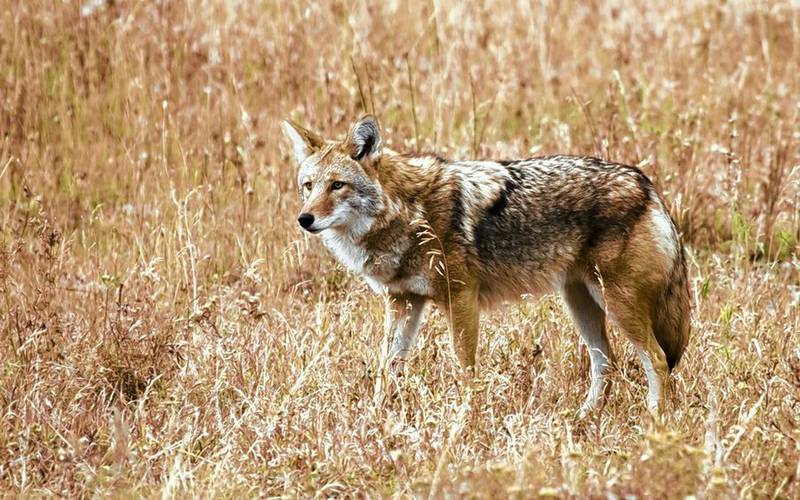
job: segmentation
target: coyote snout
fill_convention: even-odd
[[[555,291],[561,295],[590,353],[592,381],[581,413],[592,410],[600,400],[613,359],[605,321],[608,316],[635,346],[648,375],[648,405],[654,412],[660,408],[670,369],[679,361],[688,343],[690,306],[684,250],[679,233],[654,185],[638,168],[589,157],[554,156],[505,161],[450,161],[434,155],[402,155],[384,148],[378,121],[369,115],[355,124],[344,141],[327,141],[311,131],[290,122],[282,124],[298,165],[298,189],[304,205],[298,221],[305,230],[319,234],[326,246],[343,265],[362,276],[372,289],[391,298],[387,314],[392,326],[392,355],[396,361],[409,357],[427,304],[435,303],[447,316],[455,353],[463,366],[475,365],[480,310],[525,294]],[[441,259],[441,266],[431,264],[431,254]]]
[[[314,222],[315,218],[313,214],[307,213],[301,213],[298,218],[298,222],[302,228],[310,231],[311,232],[316,232],[310,228]]]

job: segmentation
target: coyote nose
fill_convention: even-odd
[[[314,223],[314,215],[307,213],[302,213],[298,218],[298,222],[302,228],[307,229]]]

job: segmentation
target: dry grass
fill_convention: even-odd
[[[87,2],[84,14],[76,1],[11,1],[0,8],[0,488],[10,494],[256,495],[327,496],[348,492],[375,495],[603,495],[800,497],[800,214],[800,78],[800,8],[796,2],[691,1],[678,8],[670,2],[487,2],[483,7],[446,1],[314,4],[201,0]],[[487,315],[482,332],[480,375],[471,385],[459,378],[440,314],[432,314],[399,392],[392,398],[382,376],[382,301],[334,263],[318,242],[297,230],[294,169],[281,138],[277,120],[288,115],[327,134],[340,135],[361,112],[375,108],[393,148],[435,150],[452,157],[515,157],[554,152],[594,154],[642,166],[665,194],[688,242],[695,309],[692,343],[677,372],[667,420],[658,425],[646,416],[644,376],[633,353],[615,336],[621,362],[604,410],[583,423],[573,416],[588,388],[588,358],[557,298],[531,300]]]

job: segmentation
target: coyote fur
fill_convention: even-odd
[[[650,179],[637,168],[590,157],[558,155],[507,161],[452,161],[433,155],[403,155],[385,148],[377,118],[368,115],[357,122],[343,141],[328,140],[288,120],[282,124],[297,163],[298,188],[304,204],[297,222],[307,231],[318,235],[341,264],[363,277],[374,291],[388,295],[387,320],[392,333],[391,354],[395,367],[411,354],[427,303],[436,304],[447,317],[455,354],[463,367],[475,366],[481,309],[528,294],[559,292],[589,351],[592,381],[581,414],[596,407],[604,391],[606,375],[613,362],[606,326],[607,315],[634,345],[645,368],[648,384],[648,408],[658,413],[671,369],[679,362],[690,336],[690,301],[684,250],[679,233]],[[432,252],[439,255],[446,271],[430,265]]]

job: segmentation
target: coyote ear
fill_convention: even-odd
[[[373,162],[380,158],[382,151],[382,141],[379,124],[376,118],[371,115],[366,115],[353,126],[345,143],[351,157],[355,160],[361,162],[368,161]]]
[[[281,125],[284,135],[288,138],[291,143],[296,162],[298,166],[309,156],[321,148],[324,143],[323,139],[315,133],[302,127],[290,120],[284,120]]]

